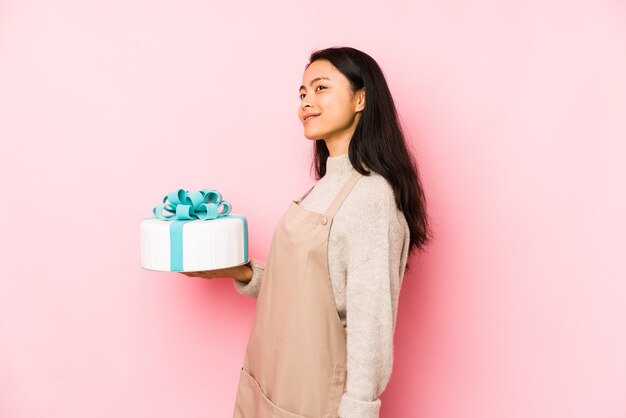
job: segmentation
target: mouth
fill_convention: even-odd
[[[319,112],[318,114],[310,114],[304,117],[303,122],[304,123],[305,123],[319,116]]]

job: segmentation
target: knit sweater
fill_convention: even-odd
[[[409,246],[409,228],[403,213],[396,207],[393,190],[386,179],[372,170],[371,175],[364,175],[357,182],[335,215],[329,235],[328,248],[329,273],[338,314],[347,332],[347,371],[346,388],[339,405],[339,418],[378,418],[381,403],[380,396],[386,387],[391,375],[393,360],[393,343],[399,294],[405,270]],[[326,174],[316,182],[312,190],[300,204],[306,210],[322,213],[326,211],[354,170],[346,153],[338,156],[328,157]],[[234,280],[236,291],[243,295],[257,297],[263,276],[265,263],[256,259],[250,259],[253,275],[249,282]]]

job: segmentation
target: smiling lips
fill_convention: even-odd
[[[305,123],[310,120],[320,115],[318,114],[320,113],[314,114],[316,113],[312,113],[304,115],[303,122]]]

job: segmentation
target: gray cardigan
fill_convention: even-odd
[[[393,343],[399,294],[405,270],[409,244],[409,229],[403,214],[396,206],[393,191],[387,180],[378,173],[373,172],[360,178],[334,217],[328,244],[329,273],[338,314],[347,332],[347,372],[346,391],[342,397],[339,408],[339,417],[344,418],[378,418],[381,402],[379,398],[389,382],[393,361]],[[302,207],[308,210],[322,213],[326,211],[354,169],[349,161],[348,154],[328,158],[326,175],[317,181],[313,189],[301,203]],[[242,295],[257,297],[263,276],[264,262],[251,258],[253,277],[249,283],[234,280],[235,289]]]

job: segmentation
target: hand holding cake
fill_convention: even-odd
[[[252,278],[253,272],[251,267],[249,263],[239,266],[222,269],[200,271],[188,272],[180,272],[189,277],[197,277],[206,279],[223,278],[232,278],[244,282],[248,282]]]

